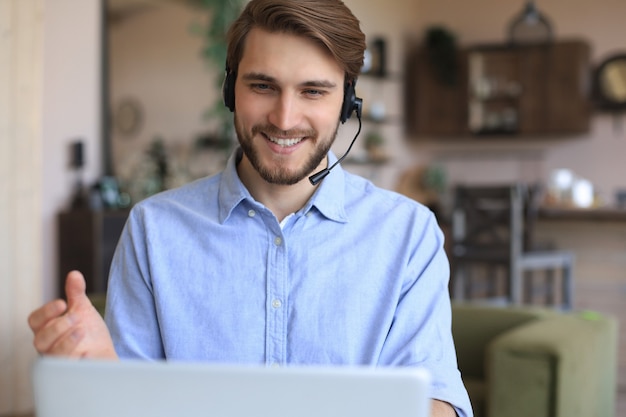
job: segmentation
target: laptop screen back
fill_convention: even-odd
[[[280,415],[287,417],[428,417],[430,408],[429,377],[425,370],[414,368],[317,367],[293,367],[269,368],[258,366],[220,365],[173,362],[71,360],[47,357],[39,359],[34,368],[34,388],[37,417],[267,417]]]

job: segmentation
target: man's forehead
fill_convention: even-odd
[[[335,82],[337,78],[343,80],[344,72],[340,65],[325,47],[306,37],[290,33],[280,32],[271,32],[256,27],[250,31],[245,42],[239,67],[239,74],[248,73],[257,73],[259,79],[266,77],[281,78],[285,75],[301,77],[301,82],[316,83],[331,79]]]

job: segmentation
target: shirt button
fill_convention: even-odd
[[[282,304],[281,300],[277,299],[276,299],[272,301],[272,307],[276,308],[276,309],[281,307],[282,305]]]
[[[257,214],[256,213],[254,209],[253,211],[252,209],[248,211],[248,216],[252,218],[253,217]]]
[[[276,246],[280,246],[282,243],[282,238],[280,237],[275,237],[274,242]]]

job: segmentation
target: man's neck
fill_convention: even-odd
[[[254,199],[264,205],[275,215],[279,222],[283,220],[286,216],[299,210],[304,206],[311,197],[317,188],[312,186],[307,177],[301,181],[293,185],[282,185],[270,184],[263,179],[253,167],[247,158],[243,156],[237,167],[238,174],[242,182]]]

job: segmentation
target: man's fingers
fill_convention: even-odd
[[[46,354],[69,357],[81,357],[82,353],[78,349],[81,342],[85,336],[85,330],[78,327],[76,327],[67,332],[52,345],[46,352]]]
[[[29,315],[28,322],[35,335],[33,344],[39,353],[51,355],[59,355],[73,357],[86,357],[115,359],[117,357],[110,334],[102,318],[86,295],[86,285],[83,275],[77,271],[73,271],[68,274],[65,286],[67,301],[57,300],[49,303]]]
[[[69,333],[76,330],[75,326],[76,322],[75,317],[71,314],[66,314],[50,321],[43,327],[36,332],[33,343],[37,351],[41,353],[49,353],[50,349],[61,340]]]
[[[58,317],[66,311],[68,305],[62,300],[58,299],[48,303],[31,313],[28,318],[28,323],[31,330],[35,333],[44,327],[49,321]]]
[[[91,305],[91,303],[86,295],[86,283],[82,274],[78,271],[72,271],[67,275],[65,289],[68,302],[68,309],[73,310],[87,305]]]

